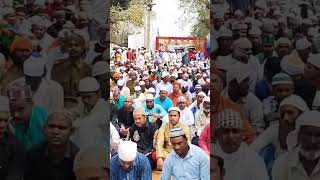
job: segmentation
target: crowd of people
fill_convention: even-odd
[[[107,103],[108,95],[106,91],[109,70],[107,62],[110,50],[106,35],[108,30],[106,22],[106,16],[104,2],[96,0],[89,1],[85,0],[37,0],[33,1],[11,0],[0,0],[0,7],[0,143],[0,180],[45,180],[107,179],[107,163],[108,141],[107,136],[109,127],[107,120],[109,116]]]
[[[211,35],[212,51],[210,56],[212,60],[211,87],[212,106],[211,151],[211,178],[218,180],[235,180],[239,179],[254,180],[303,180],[320,179],[320,111],[319,97],[320,81],[320,15],[319,2],[310,0],[260,0],[252,1],[214,0],[212,6],[213,25]]]
[[[203,53],[193,50],[157,50],[153,52],[142,47],[134,50],[124,47],[112,48],[110,67],[111,71],[110,88],[111,117],[110,126],[110,178],[114,180],[131,179],[137,179],[152,180],[152,171],[161,171],[161,177],[154,177],[162,180],[177,179],[198,179],[209,180],[210,136],[210,63],[208,58],[203,57]]]

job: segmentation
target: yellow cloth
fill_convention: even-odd
[[[191,142],[191,132],[189,127],[181,122],[180,121],[177,125],[173,126],[169,123],[167,123],[161,126],[158,133],[156,147],[156,152],[157,158],[166,158],[167,155],[173,150],[172,146],[170,142],[170,130],[173,128],[178,126],[182,128],[187,137],[189,142]]]

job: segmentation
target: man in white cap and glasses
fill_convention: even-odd
[[[75,128],[76,128],[74,133],[72,137],[75,143],[80,149],[85,147],[97,145],[102,144],[107,141],[106,132],[107,121],[104,119],[109,118],[110,114],[106,110],[108,107],[107,102],[101,98],[100,86],[96,79],[92,77],[86,77],[80,80],[78,89],[81,99],[83,103],[83,107],[80,106],[78,114],[76,114],[76,120],[74,123]]]
[[[10,111],[9,104],[9,100],[8,98],[4,96],[0,96],[0,139],[1,143],[0,148],[0,160],[1,158],[0,166],[2,167],[0,171],[0,179],[22,179],[24,174],[24,170],[26,161],[26,151],[22,144],[19,142],[9,129]],[[14,157],[12,158],[9,157]]]
[[[23,81],[27,83],[30,87],[32,91],[32,98],[35,105],[43,107],[47,109],[49,113],[53,112],[64,107],[64,94],[62,86],[58,83],[54,81],[44,78],[46,74],[45,62],[40,58],[36,58],[32,56],[24,62],[23,67],[24,78],[17,79],[16,81]]]
[[[154,103],[159,105],[165,110],[166,110],[167,113],[168,111],[172,106],[173,108],[173,104],[172,101],[168,96],[168,91],[166,87],[164,86],[163,85],[160,89],[159,96],[154,99]]]
[[[164,86],[165,87],[167,88],[169,94],[173,92],[173,87],[171,83],[170,82],[170,74],[167,72],[163,72],[161,76],[162,76],[162,81],[156,85],[156,93],[158,96],[160,92],[160,88]]]
[[[166,160],[165,160],[161,175],[160,180],[170,180],[171,176],[174,179],[192,179],[209,180],[210,175],[209,168],[209,160],[205,153],[202,149],[197,146],[190,144],[187,137],[182,128],[177,126],[177,127],[170,129],[170,142],[172,145],[174,151],[173,151],[168,155]]]
[[[191,142],[191,135],[190,128],[186,125],[180,121],[180,112],[179,108],[175,107],[173,107],[169,109],[169,123],[164,124],[159,130],[156,141],[156,155],[157,169],[161,170],[163,166],[163,163],[166,158],[171,151],[172,153],[173,148],[169,138],[170,136],[170,130],[175,127],[181,127],[184,132],[189,142]]]
[[[254,140],[250,146],[253,150],[260,154],[264,157],[269,173],[271,173],[272,166],[275,159],[288,151],[287,144],[286,140],[289,133],[295,129],[295,125],[298,117],[304,112],[310,110],[305,102],[300,96],[295,95],[291,95],[286,98],[280,103],[279,108],[279,112],[280,118],[278,123],[274,124],[269,127],[264,131]]]
[[[226,173],[224,179],[229,180],[239,179],[254,180],[258,179],[261,180],[269,180],[264,162],[261,157],[258,156],[258,154],[251,150],[246,144],[242,142],[241,128],[242,124],[241,114],[238,112],[231,109],[225,109],[219,113],[215,116],[216,126],[216,130],[217,144],[213,146],[214,148],[213,154],[218,156],[224,159],[224,167]]]
[[[152,123],[157,123],[158,127],[160,127],[162,123],[162,118],[168,113],[160,106],[162,105],[156,104],[154,102],[154,98],[152,94],[147,94],[145,97],[145,101],[146,103],[144,107],[145,109],[146,114],[147,112],[148,121]]]
[[[294,92],[294,83],[291,77],[285,73],[277,73],[277,74],[273,76],[271,86],[272,84],[272,95],[263,100],[263,108],[265,119],[267,123],[267,126],[276,123],[280,119],[279,106],[282,100],[287,97],[293,94]]]
[[[320,108],[320,75],[320,61],[319,63],[320,54],[314,54],[310,55],[307,63],[304,70],[304,75],[305,79],[311,82],[312,84],[316,89],[317,90],[314,98],[312,104],[312,109],[315,110],[319,110]]]
[[[137,150],[137,145],[135,142],[129,141],[121,141],[119,145],[118,151],[118,155],[114,156],[110,161],[110,179],[115,180],[151,180],[152,178],[152,171],[147,157],[141,153],[140,154]]]
[[[272,174],[273,180],[282,180],[286,179],[295,180],[306,180],[313,179],[315,180],[320,178],[320,173],[319,169],[320,163],[320,125],[319,121],[320,111],[306,111],[298,117],[295,126],[295,130],[289,134],[287,140],[289,152],[279,157],[276,161],[273,167]]]

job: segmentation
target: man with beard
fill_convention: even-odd
[[[73,120],[72,115],[66,111],[60,110],[51,114],[48,118],[48,120],[44,128],[44,132],[46,136],[46,140],[42,143],[37,145],[31,149],[28,153],[28,162],[29,162],[24,178],[26,180],[39,180],[43,179],[52,180],[58,179],[65,180],[76,180],[73,170],[73,165],[74,159],[78,151],[78,147],[69,140],[69,138],[73,132],[72,124]]]
[[[9,83],[21,77],[23,77],[23,65],[24,61],[30,57],[32,52],[32,43],[30,39],[26,37],[20,36],[16,36],[10,47],[10,59],[7,67],[4,71],[5,76],[1,76],[0,81],[0,86],[1,94],[5,95],[5,89]]]
[[[92,71],[90,66],[84,63],[85,51],[85,41],[83,37],[77,34],[71,34],[65,38],[65,42],[66,52],[70,55],[65,59],[57,60],[57,61],[52,68],[51,76],[52,80],[56,81],[63,87],[64,93],[64,102],[65,108],[70,109],[78,105],[78,91],[77,91],[80,79],[81,79],[87,76],[90,76]],[[66,76],[66,71],[68,73]]]
[[[263,108],[265,119],[267,126],[268,126],[277,122],[280,118],[279,110],[279,106],[282,100],[287,97],[293,94],[294,92],[294,85],[292,80],[290,76],[284,73],[277,73],[272,79],[272,84],[271,82],[272,88],[272,95],[267,98],[263,100]]]
[[[42,107],[34,105],[32,99],[32,93],[30,87],[24,82],[15,82],[9,86],[7,90],[7,94],[10,102],[10,111],[12,118],[10,122],[14,130],[14,134],[17,139],[22,143],[26,149],[30,149],[34,145],[43,142],[44,140],[43,128],[46,122],[48,117],[48,113],[46,109]]]
[[[197,136],[200,136],[202,132],[202,131],[207,124],[210,123],[210,108],[211,110],[210,103],[210,97],[206,96],[203,100],[203,104],[201,109],[200,110],[196,112],[195,117],[195,125]],[[195,143],[198,144],[198,142]]]
[[[289,134],[287,139],[289,152],[279,157],[276,161],[273,167],[272,174],[273,180],[305,180],[310,179],[315,180],[320,178],[319,168],[320,164],[320,125],[319,120],[320,112],[316,111],[307,111],[298,117],[295,126],[295,130]]]
[[[47,33],[52,36],[52,37],[57,38],[59,33],[63,28],[64,23],[65,25],[66,19],[66,14],[64,10],[56,10],[53,17],[56,21],[48,28]]]
[[[170,153],[165,161],[160,179],[161,180],[169,180],[171,176],[173,180],[174,179],[193,179],[208,180],[210,175],[209,170],[209,162],[208,158],[203,150],[197,146],[188,143],[188,139],[182,128],[178,127],[170,129],[170,141],[172,145],[174,151]]]
[[[249,37],[249,39],[252,43],[253,47],[252,48],[252,52],[254,56],[255,54],[255,56],[261,52],[262,50],[262,43],[261,34],[262,34],[261,30],[257,27],[256,28],[255,26],[251,28],[248,33]]]
[[[80,149],[88,147],[102,144],[108,140],[106,136],[106,130],[107,123],[106,119],[110,118],[110,114],[105,110],[109,108],[108,107],[107,102],[101,98],[100,86],[98,82],[92,77],[87,77],[80,80],[78,89],[83,105],[79,107],[78,111],[76,115],[77,119],[74,123],[75,131],[72,136],[73,141]]]
[[[167,113],[168,111],[172,106],[173,108],[173,103],[171,99],[168,96],[168,90],[164,86],[160,88],[160,92],[159,94],[160,96],[154,99],[154,103],[159,105],[165,110],[166,110]]]
[[[32,17],[31,18],[31,27],[30,31],[31,31],[35,39],[39,44],[39,45],[41,48],[41,55],[47,55],[47,52],[54,41],[54,40],[50,35],[46,33],[48,25],[50,24],[50,21],[44,19],[39,16],[34,16]]]
[[[63,101],[64,103],[63,89],[60,84],[54,81],[44,78],[46,74],[45,62],[40,58],[36,58],[32,56],[27,59],[24,63],[23,67],[24,77],[18,79],[14,82],[18,81],[22,81],[29,85],[31,89],[32,93],[32,98],[34,105],[39,106],[46,108],[49,114],[56,110],[60,109],[64,106]]]
[[[125,179],[136,180],[151,180],[152,178],[152,171],[147,157],[146,157],[141,153],[137,151],[137,145],[135,142],[129,141],[122,141],[124,142],[120,142],[118,150],[118,155],[115,155],[110,161],[110,179],[115,180],[121,180]]]
[[[224,159],[226,173],[224,179],[227,180],[243,179],[250,180],[268,180],[268,176],[267,174],[265,165],[261,157],[249,148],[246,144],[242,142],[242,137],[241,133],[242,121],[240,113],[231,109],[225,109],[219,113],[215,117],[216,126],[215,131],[216,129],[217,144],[213,146],[214,148],[214,154]]]
[[[150,124],[152,123],[148,122],[143,107],[138,107],[140,108],[135,109],[133,113],[134,120],[134,124],[130,127],[129,132],[129,139],[132,141],[137,143],[138,151],[139,152],[143,154],[149,159],[150,165],[152,169],[155,167],[155,163],[152,159],[152,154],[151,154],[154,149],[153,144],[155,133],[156,132],[158,128],[155,124]]]
[[[268,128],[258,136],[250,146],[253,150],[260,154],[264,157],[267,167],[269,173],[270,173],[275,159],[276,159],[281,155],[287,152],[288,149],[286,140],[289,133],[295,129],[295,125],[298,117],[304,112],[309,110],[308,106],[302,98],[296,95],[291,95],[282,101],[279,106],[279,113],[280,117],[279,122],[273,125]]]
[[[227,72],[227,87],[227,96],[234,102],[240,105],[240,106],[243,110],[246,117],[248,117],[250,124],[252,125],[258,135],[265,127],[265,123],[263,117],[263,107],[261,102],[253,93],[249,92],[249,73],[247,69],[245,68],[240,68],[238,69],[232,69],[234,70],[230,72]]]
[[[105,61],[99,61],[95,63],[92,68],[92,76],[99,82],[100,86],[100,90],[102,94],[102,98],[107,101],[109,99],[108,95],[109,96],[108,90],[110,89],[110,85],[107,80],[108,80],[108,72],[110,72],[110,70],[107,62]]]
[[[154,103],[154,98],[152,94],[148,94],[145,96],[145,100],[146,104],[144,107],[145,111],[146,112],[148,117],[148,121],[154,124],[155,123],[157,123],[158,127],[160,127],[162,123],[162,118],[168,113],[159,105]]]
[[[222,96],[222,92],[225,87],[226,83],[225,79],[225,75],[221,70],[215,69],[214,69],[212,74],[211,81],[212,81],[211,86],[212,93],[211,95],[214,100],[212,106],[212,111],[214,112],[211,112],[212,116],[213,117],[227,108],[235,110],[239,112],[241,112],[241,106],[237,104],[233,102],[233,101]],[[254,131],[247,118],[246,119],[242,113],[241,115],[243,120],[241,129],[242,135],[242,140],[248,144],[252,142],[255,137],[255,135]],[[211,128],[212,143],[216,141],[215,131],[215,127],[214,129],[216,122],[214,121],[210,123],[213,128]]]

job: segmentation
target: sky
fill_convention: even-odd
[[[182,37],[189,36],[190,34],[191,28],[191,24],[185,25],[184,24],[182,29],[181,27],[181,23],[179,23],[180,19],[182,18],[183,10],[179,9],[179,0],[154,0],[155,5],[156,4],[153,8],[153,9],[156,13],[156,25],[159,29],[159,32],[160,36],[167,36]]]

